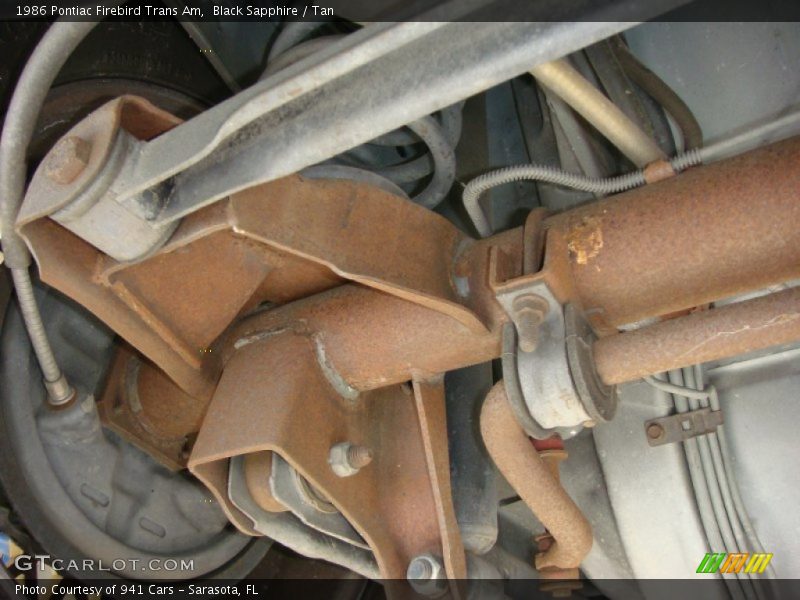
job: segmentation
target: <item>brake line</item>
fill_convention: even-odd
[[[27,171],[26,166],[27,150],[35,131],[39,114],[51,86],[62,67],[74,50],[95,26],[97,22],[76,22],[58,21],[50,27],[36,47],[24,68],[16,86],[7,111],[0,141],[0,228],[5,262],[11,271],[22,316],[43,375],[50,405],[62,405],[70,401],[75,393],[57,363],[44,328],[34,294],[30,273],[31,255],[25,243],[15,230],[14,225],[24,194]]]

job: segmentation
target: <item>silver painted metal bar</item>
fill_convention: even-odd
[[[403,23],[397,27],[413,29],[436,27],[409,43],[337,78],[311,92],[272,110],[236,129],[238,134],[217,147],[213,154],[177,176],[158,220],[171,221],[238,190],[285,176],[329,158],[524,72],[532,65],[570,52],[625,28],[622,23],[458,23],[436,24]],[[245,122],[244,116],[234,115],[233,121]],[[161,153],[152,150],[157,165]]]
[[[592,20],[531,22],[479,22],[436,20],[370,24],[265,79],[224,102],[146,142],[121,129],[124,106],[137,104],[136,98],[108,104],[74,127],[70,135],[78,139],[92,139],[92,175],[85,174],[67,187],[38,170],[18,219],[18,226],[47,214],[105,253],[119,261],[137,260],[161,246],[184,216],[240,190],[298,172],[526,72],[538,64],[564,56],[636,24],[618,18],[650,18],[687,0],[656,0],[643,7],[624,0],[604,0],[597,5],[578,7],[577,17]],[[464,0],[458,7],[463,12],[463,6],[487,8],[493,0]],[[109,235],[108,231],[124,231],[126,235]],[[54,149],[56,157],[70,148]],[[144,104],[132,110],[150,110]],[[165,114],[155,118],[170,121]]]
[[[294,173],[527,71],[531,66],[569,53],[635,24],[627,22],[477,23],[410,23],[370,25],[325,50],[279,73],[143,146],[112,187],[117,199],[137,212],[136,195],[149,198],[139,211],[154,227],[170,222],[241,189]],[[151,210],[156,196],[163,207],[154,220]]]

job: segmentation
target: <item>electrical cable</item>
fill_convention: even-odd
[[[715,514],[708,484],[705,478],[700,450],[697,438],[689,438],[683,442],[691,482],[695,497],[702,527],[705,533],[709,548],[712,553],[722,553],[727,551]],[[666,373],[667,380],[666,384],[679,393],[672,392],[664,386],[656,385],[653,380],[666,383],[654,378],[646,379],[651,385],[672,395],[674,407],[677,413],[685,413],[690,411],[689,398],[684,393],[696,397],[696,390],[687,389],[684,383],[682,371],[679,369]],[[723,580],[733,598],[737,600],[743,600],[744,596],[737,580],[732,580],[728,575],[723,575]]]
[[[733,467],[724,424],[719,424],[715,432],[708,434],[709,438],[712,442],[712,453],[714,446],[718,447],[721,464],[734,507],[747,541],[742,547],[749,547],[755,552],[764,553],[764,548],[756,533],[740,495]],[[714,386],[709,385],[700,390],[691,389],[684,386],[674,385],[652,376],[648,376],[643,379],[655,388],[671,394],[700,400],[702,406],[706,406],[715,411],[721,410],[718,394]],[[702,365],[694,365],[695,380],[702,382]],[[769,577],[775,577],[773,568],[769,565],[765,573]]]
[[[708,435],[696,436],[697,443],[700,453],[703,474],[708,488],[714,514],[728,554],[740,552],[745,548],[743,536],[737,537],[734,525],[736,518],[735,512],[728,512],[728,505],[725,504],[723,491],[725,484],[719,480],[717,470],[713,460]],[[730,574],[740,581],[741,591],[748,600],[755,600],[754,591],[750,583],[748,574],[741,572]],[[682,368],[685,386],[689,389],[699,389],[693,367]],[[692,411],[700,410],[703,401],[697,398],[689,398],[689,405]],[[723,572],[723,576],[729,574]]]

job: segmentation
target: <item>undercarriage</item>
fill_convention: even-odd
[[[55,559],[98,560],[123,580],[242,578],[278,546],[384,584],[387,596],[524,597],[514,581],[533,581],[541,594],[626,598],[665,597],[676,590],[646,580],[698,578],[707,597],[757,599],[783,596],[775,581],[796,577],[800,489],[793,477],[799,448],[794,430],[800,377],[800,111],[796,106],[800,49],[797,23],[647,22],[681,3],[636,8],[612,22],[624,3],[606,5],[574,20],[481,22],[464,19],[358,22],[358,18],[254,23],[59,21],[42,28],[9,93],[0,151],[3,258],[15,291],[3,324],[0,401],[3,495],[20,528]],[[146,76],[109,54],[108,66],[87,60],[92,48],[115,47],[150,27],[157,28],[190,78],[170,81],[170,70]],[[192,567],[166,571],[129,562],[183,558]],[[77,579],[98,577],[96,569],[64,569]],[[192,43],[202,52],[182,58]]]

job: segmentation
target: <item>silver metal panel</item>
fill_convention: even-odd
[[[113,187],[123,201],[175,175],[168,186],[152,190],[159,197],[169,190],[166,206],[155,222],[173,220],[232,192],[293,173],[509,79],[542,62],[556,58],[631,26],[632,22],[518,23],[421,23],[373,24],[272,76],[147,144]]]
[[[708,372],[709,381],[717,388],[725,418],[725,426],[741,496],[765,551],[775,554],[771,564],[778,578],[795,578],[800,561],[800,479],[800,436],[797,431],[800,420],[800,347],[773,355],[760,357],[718,367]]]
[[[789,112],[790,107],[797,107],[800,99],[800,71],[797,66],[800,55],[800,23],[718,22],[703,23],[685,22],[648,22],[626,32],[626,37],[634,53],[676,91],[693,111],[703,130],[706,142],[713,142],[739,131]]]
[[[635,578],[692,578],[701,559],[708,550],[705,536],[698,514],[682,446],[674,444],[652,448],[648,445],[643,426],[644,421],[669,414],[673,408],[666,396],[642,382],[623,385],[619,389],[619,406],[615,419],[594,429],[595,443],[622,540]],[[662,586],[654,586],[645,592],[648,598],[657,598],[670,591]],[[727,593],[720,580],[720,594]]]

